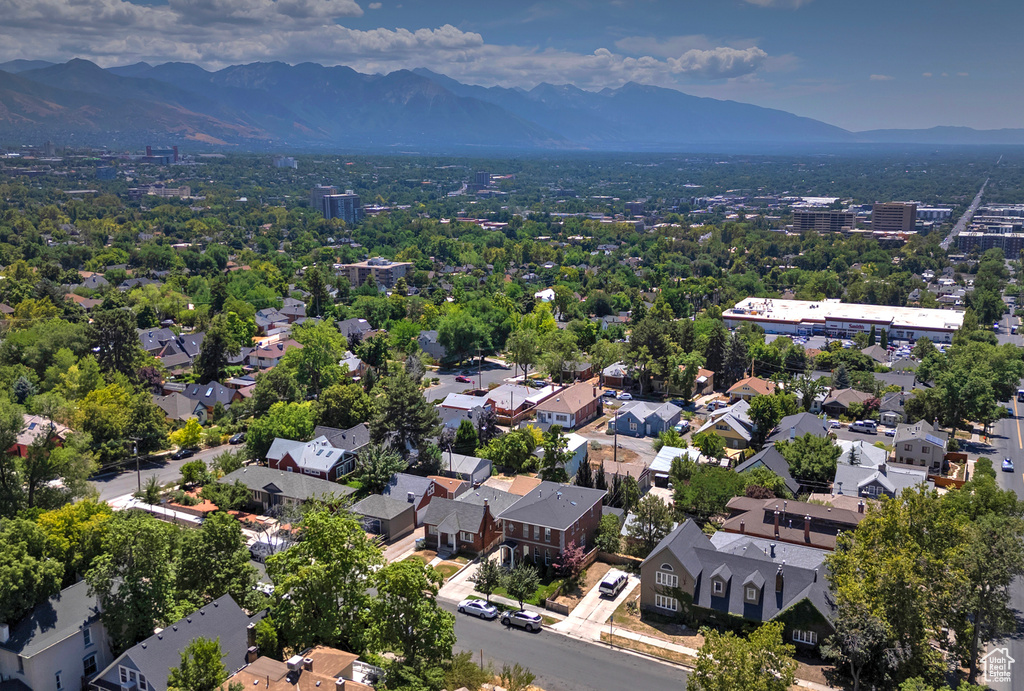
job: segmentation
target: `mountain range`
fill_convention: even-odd
[[[0,63],[0,143],[48,138],[64,144],[97,144],[135,146],[150,141],[208,147],[252,149],[471,150],[584,150],[621,151],[748,150],[794,146],[879,144],[1024,144],[1024,129],[989,130],[949,127],[924,130],[883,130],[852,132],[813,119],[750,104],[692,96],[676,90],[633,83],[593,93],[570,85],[541,84],[530,89],[470,86],[425,69],[368,75],[343,66],[327,67],[316,64],[254,63],[211,72],[189,63],[137,64],[105,69],[85,60],[76,59],[60,64],[30,59]]]

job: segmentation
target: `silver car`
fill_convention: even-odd
[[[529,632],[539,631],[543,627],[543,622],[541,616],[532,612],[522,610],[512,612],[507,612],[502,615],[501,623],[507,626],[515,626],[524,629]]]
[[[472,599],[465,599],[458,604],[458,613],[470,614],[484,619],[493,620],[498,616],[498,611],[495,606],[482,600]]]

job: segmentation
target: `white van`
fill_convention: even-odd
[[[855,422],[850,425],[850,431],[865,432],[863,433],[876,434],[877,432],[877,425],[874,421],[868,420],[861,420]]]
[[[621,571],[614,569],[610,569],[606,574],[599,586],[599,591],[601,595],[613,598],[617,596],[627,584],[628,578],[627,574]]]

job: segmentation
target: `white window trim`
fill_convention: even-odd
[[[817,641],[817,633],[813,631],[808,631],[798,630],[794,629],[792,637],[792,641],[812,645],[816,645]]]
[[[675,598],[659,595],[655,595],[655,606],[661,609],[674,612],[678,610],[678,602]]]
[[[723,582],[719,580],[712,580],[712,586],[713,594],[718,595],[724,594],[725,586]]]
[[[92,637],[91,631],[91,627],[87,626],[83,630],[83,637],[84,643],[86,647],[91,646],[93,642]]]
[[[656,585],[673,588],[678,587],[678,576],[674,574],[666,573],[659,571],[656,574]]]
[[[746,587],[746,599],[749,601],[756,601],[758,598],[758,592],[757,588],[753,587]]]

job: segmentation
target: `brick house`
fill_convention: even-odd
[[[586,550],[592,545],[602,514],[602,501],[606,491],[542,481],[536,488],[531,490],[499,515],[505,538],[499,549],[501,563],[510,566],[522,561],[548,565],[571,543],[576,542]]]
[[[480,488],[474,492],[464,494],[456,499],[433,498],[424,515],[425,537],[427,547],[441,551],[456,552],[484,553],[501,540],[503,533],[497,514],[511,506],[521,498],[506,492],[489,488]]]
[[[537,421],[542,429],[547,429],[552,425],[559,425],[565,430],[574,429],[585,424],[597,416],[601,408],[601,393],[598,388],[582,381],[566,388],[538,404],[536,408]]]
[[[276,438],[268,451],[266,456],[269,467],[273,469],[301,473],[332,482],[354,470],[355,466],[355,455],[346,450],[334,447],[324,435],[307,442]]]

